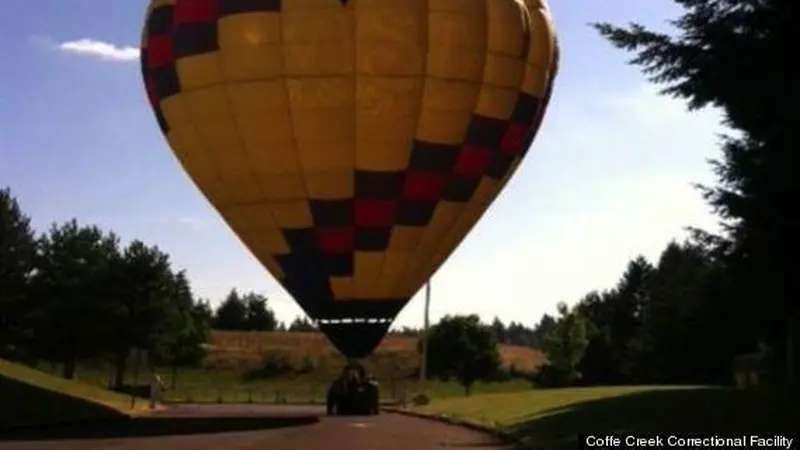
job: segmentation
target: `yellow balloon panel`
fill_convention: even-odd
[[[148,10],[142,45],[142,75],[159,124],[186,172],[248,248],[314,318],[394,316],[411,295],[441,266],[487,209],[519,165],[541,123],[556,72],[557,56],[555,34],[546,5],[540,0],[153,0]]]

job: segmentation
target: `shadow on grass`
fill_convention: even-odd
[[[0,376],[0,398],[3,402],[0,406],[0,428],[42,423],[52,423],[67,420],[106,420],[127,418],[126,415],[110,407],[81,398],[27,384],[16,380]]]
[[[72,425],[61,425],[41,426],[0,431],[0,441],[46,441],[76,439],[96,439],[138,437],[153,437],[173,435],[186,435],[265,430],[312,425],[318,422],[319,418],[313,415],[299,415],[295,416],[261,417],[239,417],[235,416],[213,417],[155,417],[116,419],[88,422]]]
[[[799,428],[797,406],[784,394],[717,388],[676,388],[633,393],[615,397],[587,401],[560,408],[550,409],[515,426],[511,430],[515,435],[547,449],[559,449],[576,448],[578,435],[589,433],[659,432],[664,433],[697,433],[794,432]]]

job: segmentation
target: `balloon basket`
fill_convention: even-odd
[[[376,380],[368,375],[364,366],[359,360],[347,357],[347,362],[339,376],[332,380],[328,390],[327,401],[327,415],[375,415],[380,413],[380,387]]]

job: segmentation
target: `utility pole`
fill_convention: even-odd
[[[427,368],[428,346],[429,317],[430,295],[431,292],[430,279],[426,282],[425,295],[424,318],[424,324],[422,338],[422,356],[420,366],[420,381],[423,382],[427,380]]]

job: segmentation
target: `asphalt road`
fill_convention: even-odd
[[[428,420],[384,413],[378,416],[348,417],[326,417],[322,408],[313,406],[220,405],[184,406],[174,407],[153,417],[112,423],[43,429],[0,434],[0,450],[201,450],[207,448],[221,450],[279,449],[318,450],[427,450],[449,448],[480,448],[488,450],[498,450],[509,448],[492,437],[472,430]]]

